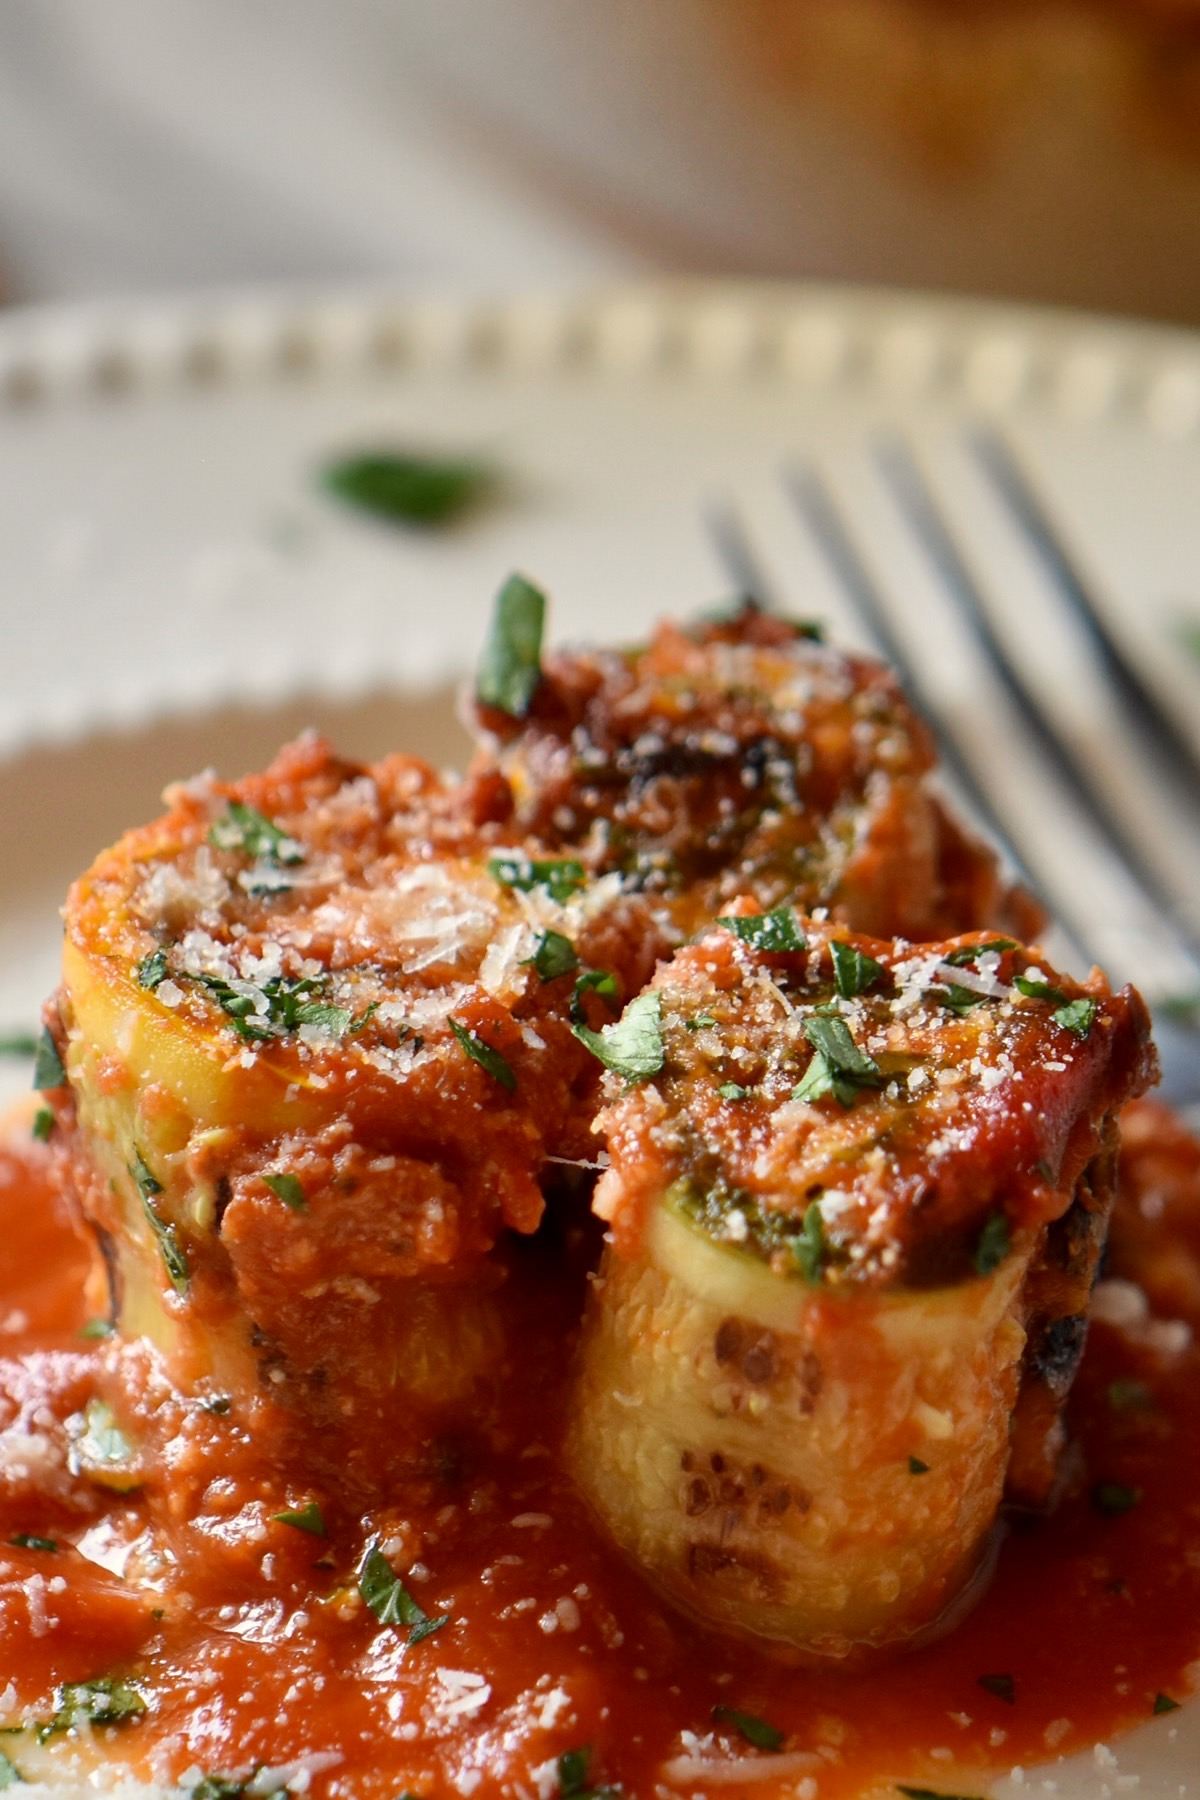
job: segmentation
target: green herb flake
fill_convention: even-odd
[[[587,1015],[582,1003],[584,996],[591,991],[609,1003],[619,1000],[619,988],[615,975],[608,971],[598,970],[589,970],[579,976],[575,983],[569,1008],[571,1020],[576,1024],[587,1025]]]
[[[886,973],[885,966],[850,943],[835,940],[830,945],[837,991],[843,998],[851,999],[866,991]]]
[[[55,1123],[55,1116],[53,1110],[48,1107],[40,1107],[35,1113],[31,1129],[32,1135],[35,1140],[44,1143],[48,1142],[52,1134]]]
[[[93,1397],[86,1404],[83,1415],[83,1431],[75,1441],[73,1460],[83,1469],[97,1473],[126,1470],[136,1461],[134,1446],[120,1425],[112,1408],[100,1397]]]
[[[272,1515],[274,1521],[316,1537],[325,1537],[327,1532],[322,1510],[316,1501],[310,1500],[300,1509],[286,1509]]]
[[[508,578],[498,595],[477,671],[476,691],[479,702],[517,719],[526,717],[541,677],[540,657],[546,607],[545,595],[525,578],[516,573]]]
[[[257,809],[240,802],[230,802],[225,813],[213,825],[208,833],[210,843],[223,850],[244,852],[249,857],[281,867],[291,867],[303,862],[306,854],[303,846]]]
[[[0,1750],[0,1790],[25,1783],[25,1778],[18,1767],[6,1753]]]
[[[940,1790],[935,1790],[925,1787],[897,1784],[895,1790],[897,1794],[904,1796],[906,1800],[980,1800],[979,1796],[972,1796],[959,1793],[953,1794]]]
[[[850,1107],[863,1089],[881,1087],[884,1078],[877,1064],[856,1045],[845,1020],[833,1013],[819,1012],[804,1020],[804,1033],[815,1053],[802,1079],[793,1091],[792,1098],[810,1103],[832,1093],[843,1106]]]
[[[1160,1692],[1155,1695],[1152,1708],[1153,1715],[1158,1716],[1180,1709],[1180,1703],[1165,1693]]]
[[[555,1762],[560,1800],[621,1800],[623,1791],[620,1787],[607,1784],[595,1785],[590,1782],[588,1773],[592,1753],[589,1745],[564,1752]]]
[[[985,1277],[993,1273],[1008,1256],[1011,1246],[1011,1240],[1007,1217],[1001,1212],[992,1212],[984,1223],[975,1247],[972,1260],[975,1272],[979,1275]]]
[[[59,1733],[71,1730],[80,1725],[113,1725],[125,1723],[145,1713],[147,1709],[146,1699],[133,1684],[113,1677],[103,1677],[95,1680],[61,1685],[59,1689],[57,1710],[53,1718],[39,1726],[37,1735],[40,1744]]]
[[[745,1099],[750,1092],[749,1088],[735,1082],[727,1082],[720,1085],[717,1091],[722,1098],[729,1101],[739,1101]]]
[[[508,1092],[513,1092],[517,1085],[516,1075],[503,1055],[474,1032],[451,1017],[449,1023],[456,1040],[469,1058],[483,1068],[485,1072]]]
[[[535,859],[514,854],[491,857],[488,862],[489,874],[504,886],[527,892],[539,887],[544,888],[556,903],[563,904],[586,883],[586,873],[582,864],[574,859]]]
[[[38,1054],[39,1041],[37,1036],[31,1033],[14,1032],[0,1037],[0,1057],[15,1058],[33,1058]]]
[[[1127,1484],[1111,1481],[1101,1481],[1094,1486],[1091,1493],[1092,1502],[1097,1511],[1108,1517],[1116,1517],[1131,1511],[1141,1499],[1141,1490]]]
[[[784,904],[765,914],[743,917],[719,917],[715,924],[733,933],[738,939],[754,949],[768,953],[801,952],[806,946],[806,940],[798,930],[795,911]]]
[[[987,1673],[977,1677],[977,1684],[983,1689],[1008,1705],[1016,1705],[1016,1687],[1014,1675],[1003,1671],[1002,1673]]]
[[[184,1295],[189,1291],[190,1271],[186,1255],[180,1243],[175,1225],[164,1220],[155,1203],[163,1191],[162,1185],[153,1174],[139,1151],[135,1149],[130,1167],[130,1171],[142,1201],[145,1216],[156,1239],[169,1280],[177,1293]]]
[[[33,1078],[34,1090],[51,1091],[64,1087],[67,1081],[66,1072],[56,1044],[48,1028],[44,1028],[37,1042]]]
[[[80,1329],[79,1336],[89,1341],[102,1341],[113,1336],[116,1328],[114,1323],[111,1319],[99,1316],[87,1320]]]
[[[943,956],[941,960],[946,966],[961,967],[976,965],[983,955],[992,953],[999,954],[1021,948],[1015,939],[1004,938],[995,938],[982,943],[961,946]]]
[[[631,1085],[659,1074],[664,1064],[665,1052],[662,1031],[660,995],[654,990],[640,995],[628,1005],[619,1019],[597,1032],[578,1022],[571,1023],[572,1032],[606,1068],[622,1076]]]
[[[948,1010],[960,1017],[986,1001],[989,996],[955,983],[938,983],[926,990],[927,994]]]
[[[167,978],[167,954],[165,949],[160,947],[142,958],[136,966],[135,972],[137,981],[141,987],[153,991]]]
[[[15,1546],[50,1553],[56,1553],[60,1547],[57,1541],[41,1536],[25,1533],[17,1533],[8,1541]]]
[[[382,1625],[408,1627],[408,1644],[414,1645],[449,1623],[449,1614],[431,1619],[408,1592],[379,1547],[379,1538],[372,1538],[366,1546],[358,1571],[358,1588],[363,1601]]]
[[[1068,997],[1061,989],[1043,980],[1018,976],[1013,979],[1012,985],[1026,998],[1059,1004],[1066,1003]]]
[[[930,1465],[914,1455],[910,1454],[907,1460],[908,1471],[910,1475],[917,1476],[930,1472]]]
[[[727,1705],[719,1704],[712,1707],[711,1716],[714,1722],[731,1727],[744,1739],[756,1748],[771,1752],[778,1751],[785,1742],[786,1735],[783,1731],[754,1715]]]
[[[706,1029],[716,1029],[719,1023],[712,1015],[705,1013],[696,1014],[692,1019],[685,1022],[685,1027],[690,1033]]]
[[[1089,997],[1081,997],[1058,1007],[1052,1015],[1053,1022],[1067,1030],[1081,1040],[1086,1040],[1089,1035],[1097,1013],[1097,1002]]]
[[[807,1281],[815,1283],[821,1280],[827,1249],[823,1216],[819,1201],[813,1200],[805,1210],[800,1232],[789,1239],[789,1248],[794,1261],[800,1272]]]
[[[377,451],[353,454],[330,462],[319,473],[320,486],[338,500],[387,523],[426,528],[445,526],[474,506],[492,486],[495,475],[483,462],[457,457],[440,457],[401,451]]]
[[[291,1210],[302,1213],[307,1210],[307,1200],[303,1186],[298,1177],[287,1172],[263,1176],[264,1185]]]
[[[559,932],[551,929],[544,929],[538,932],[533,956],[528,960],[541,981],[550,981],[574,972],[578,967],[578,957],[575,947],[570,938]]]
[[[220,1394],[203,1398],[200,1403],[201,1410],[211,1415],[218,1416],[225,1416],[230,1413],[232,1406],[232,1400],[230,1396]]]

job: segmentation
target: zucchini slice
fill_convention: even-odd
[[[266,1394],[289,1404],[338,1457],[370,1462],[376,1420],[399,1420],[406,1443],[477,1415],[502,1350],[499,1236],[536,1227],[544,1205],[538,1179],[546,1156],[587,1154],[598,1067],[572,1032],[569,1008],[579,971],[612,954],[610,986],[640,978],[638,941],[622,963],[606,897],[586,889],[579,864],[505,848],[506,838],[417,761],[398,757],[369,769],[339,762],[319,740],[301,739],[262,775],[228,786],[206,779],[169,792],[166,816],[124,838],[76,882],[68,899],[62,987],[50,1014],[74,1102],[76,1189],[107,1251],[120,1331],[154,1340],[183,1388]],[[595,993],[579,1003],[602,1024],[607,1003]]]
[[[613,1229],[585,1324],[568,1444],[574,1477],[610,1536],[678,1608],[706,1624],[804,1660],[853,1662],[918,1640],[954,1617],[984,1573],[1021,1413],[1023,1479],[1043,1499],[1082,1329],[1059,1331],[1071,1352],[1045,1363],[1056,1320],[1082,1313],[1112,1195],[1111,1116],[1152,1074],[1145,1010],[1132,991],[1110,996],[1096,977],[1085,990],[1050,971],[1037,953],[995,938],[920,947],[851,937],[826,921],[735,912],[658,973],[662,1072],[612,1092],[603,1119],[611,1160],[595,1199]]]

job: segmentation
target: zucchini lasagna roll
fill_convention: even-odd
[[[973,936],[931,946],[870,940],[782,908],[762,915],[738,907],[661,969],[639,1005],[638,1065],[618,1068],[601,1121],[612,1161],[595,1194],[612,1236],[589,1303],[568,1445],[576,1481],[613,1539],[674,1604],[703,1623],[807,1659],[861,1659],[933,1631],[968,1599],[984,1569],[1005,1484],[1025,1501],[1048,1497],[1060,1445],[1060,1411],[1083,1345],[1087,1305],[1113,1195],[1116,1110],[1154,1074],[1145,1009],[1132,989],[1111,995],[1098,974],[1081,987],[1009,939]]]
[[[644,648],[551,652],[519,717],[496,706],[476,705],[481,768],[499,768],[512,786],[518,828],[575,854],[594,872],[620,871],[630,885],[662,899],[679,935],[690,936],[739,894],[751,893],[764,908],[787,900],[812,911],[823,905],[853,929],[929,940],[986,925],[1028,934],[1040,928],[1042,917],[1025,895],[1004,889],[994,856],[955,825],[929,783],[934,760],[931,738],[883,664],[829,647],[808,627],[748,605],[734,615],[685,627],[662,623]]]
[[[341,1474],[387,1477],[389,1455],[476,1411],[497,1358],[498,1236],[534,1229],[544,1208],[539,1179],[546,1154],[589,1154],[597,1065],[571,1031],[568,1004],[590,956],[607,972],[575,1001],[579,1017],[606,1016],[603,987],[645,980],[644,952],[610,887],[586,888],[579,864],[507,849],[500,783],[448,789],[421,762],[398,756],[369,769],[338,761],[320,740],[301,739],[263,774],[229,786],[206,779],[169,791],[166,816],[127,835],[74,884],[67,903],[63,985],[49,1015],[67,1083],[60,1097],[74,1159],[73,1184],[106,1252],[120,1330],[155,1341],[179,1386],[197,1393],[255,1391],[289,1405]]]

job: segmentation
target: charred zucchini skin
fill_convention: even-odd
[[[675,1607],[728,1634],[765,1643],[797,1660],[848,1665],[909,1642],[937,1626],[986,1557],[1004,1482],[1025,1334],[1021,1322],[1021,1282],[1029,1254],[1013,1254],[995,1274],[949,1289],[910,1294],[824,1294],[710,1240],[667,1206],[656,1213],[642,1255],[629,1260],[607,1252],[586,1323],[568,1450],[576,1480],[609,1534]]]

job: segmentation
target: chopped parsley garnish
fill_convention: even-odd
[[[573,1022],[570,1028],[574,1034],[605,1067],[622,1076],[631,1084],[650,1078],[662,1069],[665,1057],[662,1032],[660,995],[654,990],[640,995],[628,1005],[618,1020],[597,1032],[581,1023]]]
[[[167,978],[167,954],[165,948],[160,947],[141,959],[136,966],[136,978],[142,987],[152,991]]]
[[[915,1476],[930,1472],[930,1465],[914,1455],[910,1454],[908,1458],[908,1470],[910,1474]]]
[[[506,1090],[510,1092],[515,1090],[517,1083],[516,1075],[503,1055],[474,1032],[451,1017],[449,1022],[452,1032],[465,1054]]]
[[[232,1405],[232,1400],[230,1396],[221,1394],[203,1398],[200,1403],[201,1410],[214,1416],[224,1416],[230,1413]]]
[[[1151,1392],[1144,1382],[1135,1378],[1121,1377],[1109,1382],[1107,1390],[1107,1396],[1110,1407],[1117,1412],[1142,1412],[1152,1410],[1154,1402]]]
[[[4,1752],[0,1750],[0,1789],[6,1788],[25,1783],[25,1778],[18,1767]]]
[[[549,981],[573,972],[578,968],[578,957],[574,944],[566,935],[551,929],[544,929],[538,932],[533,956],[528,959],[541,981]]]
[[[58,1708],[52,1719],[39,1726],[37,1734],[39,1743],[43,1743],[58,1733],[70,1730],[80,1724],[104,1725],[125,1723],[147,1711],[146,1699],[133,1684],[114,1677],[103,1677],[95,1680],[61,1685],[58,1691]]]
[[[55,1116],[52,1109],[48,1107],[41,1107],[35,1113],[31,1128],[33,1138],[38,1141],[44,1143],[48,1141],[53,1131],[55,1120]]]
[[[789,1247],[794,1261],[804,1278],[810,1282],[818,1282],[821,1278],[827,1248],[822,1211],[818,1200],[813,1200],[805,1210],[800,1232],[789,1239]]]
[[[367,1544],[358,1571],[358,1586],[362,1599],[381,1624],[408,1628],[407,1642],[412,1646],[449,1623],[449,1615],[430,1618],[408,1592],[379,1547],[379,1538],[372,1538]]]
[[[275,975],[258,985],[247,982],[236,987],[220,976],[199,975],[187,977],[201,984],[230,1019],[237,1034],[248,1041],[267,1041],[312,1025],[338,1039],[363,1026],[374,1010],[370,1006],[356,1019],[349,1009],[328,1003],[319,997],[324,991],[326,977],[287,978]]]
[[[699,1013],[693,1018],[685,1022],[685,1028],[691,1033],[699,1030],[717,1028],[718,1021],[712,1015],[705,1013]]]
[[[26,1533],[17,1533],[9,1540],[12,1545],[38,1551],[53,1553],[58,1551],[60,1546],[55,1540],[44,1537]]]
[[[541,676],[540,654],[546,606],[545,595],[525,578],[515,573],[507,579],[498,596],[477,671],[476,692],[480,702],[517,719],[526,717]]]
[[[800,951],[806,947],[806,940],[797,928],[795,911],[790,906],[782,905],[765,914],[743,917],[721,917],[716,920],[717,925],[729,930],[741,941],[753,948],[768,953],[776,953]]]
[[[0,1056],[16,1058],[30,1058],[37,1056],[39,1040],[33,1033],[11,1033],[0,1038]]]
[[[243,1800],[250,1782],[254,1779],[253,1775],[244,1780],[217,1772],[213,1772],[204,1776],[188,1790],[189,1800]],[[264,1800],[278,1800],[279,1796],[287,1793],[284,1788],[264,1797]]]
[[[422,527],[446,525],[477,502],[494,482],[492,471],[482,462],[459,458],[437,457],[397,451],[376,451],[350,455],[327,464],[320,473],[320,486],[337,499],[388,523]]]
[[[32,1086],[37,1090],[50,1091],[66,1086],[66,1072],[57,1047],[49,1029],[44,1028],[37,1042]]]
[[[717,1091],[722,1098],[731,1101],[738,1101],[746,1098],[750,1090],[746,1087],[735,1082],[727,1082],[720,1085]]]
[[[619,997],[618,982],[611,972],[600,970],[590,970],[580,975],[575,983],[570,1005],[570,1017],[575,1024],[587,1025],[587,1016],[582,1004],[583,996],[592,991],[607,1001],[616,1001]]]
[[[139,1151],[135,1149],[129,1169],[142,1200],[144,1213],[158,1244],[163,1262],[172,1285],[177,1293],[187,1294],[190,1277],[188,1261],[179,1240],[176,1227],[163,1219],[155,1202],[163,1191],[162,1185],[152,1173]]]
[[[804,1020],[804,1033],[815,1053],[801,1081],[793,1090],[792,1099],[812,1102],[832,1093],[843,1106],[851,1106],[861,1090],[882,1085],[883,1077],[878,1065],[856,1045],[845,1020],[835,1014],[820,1012]]]
[[[1031,999],[1062,1004],[1067,1002],[1067,996],[1061,989],[1043,980],[1018,976],[1013,979],[1012,985],[1024,996]]]
[[[111,1319],[97,1316],[87,1320],[80,1329],[79,1334],[84,1339],[96,1341],[107,1339],[113,1335],[116,1328],[114,1323]]]
[[[925,992],[929,996],[936,1000],[948,1010],[960,1016],[983,1003],[989,997],[958,983],[936,983]]]
[[[317,1501],[309,1501],[300,1509],[286,1509],[272,1515],[274,1521],[317,1537],[325,1537],[327,1533],[322,1511]]]
[[[850,943],[834,940],[830,946],[837,990],[843,998],[853,998],[866,991],[885,973],[885,966]]]
[[[307,1200],[302,1182],[294,1175],[287,1172],[263,1176],[264,1185],[290,1209],[297,1212],[307,1211]]]
[[[989,953],[1001,954],[1008,951],[1020,948],[1016,940],[1005,938],[995,938],[982,943],[961,946],[942,957],[942,962],[948,966],[961,967],[977,964],[980,957]]]
[[[515,854],[490,857],[488,863],[489,873],[504,886],[527,892],[539,887],[544,888],[556,903],[563,904],[586,883],[586,873],[582,864],[574,859],[532,859]]]
[[[972,1259],[975,1272],[981,1276],[988,1276],[996,1270],[1008,1255],[1011,1247],[1011,1240],[1007,1217],[1001,1212],[992,1212],[985,1221],[976,1244]]]
[[[257,809],[240,802],[230,802],[225,813],[210,827],[209,842],[222,850],[240,851],[254,859],[271,863],[279,867],[291,867],[303,862],[306,854],[303,846]]]
[[[1151,1712],[1156,1716],[1168,1713],[1179,1709],[1181,1703],[1164,1693],[1160,1692],[1155,1695]]]
[[[1015,1677],[1010,1673],[1002,1672],[1000,1673],[987,1673],[977,1677],[977,1685],[1009,1705],[1015,1705],[1016,1697]]]
[[[1091,1496],[1094,1507],[1105,1516],[1116,1517],[1126,1513],[1135,1507],[1141,1498],[1141,1490],[1127,1484],[1111,1481],[1101,1481],[1092,1488]]]
[[[712,1707],[711,1716],[715,1723],[729,1726],[754,1747],[767,1751],[778,1751],[785,1741],[786,1735],[783,1731],[756,1716],[724,1704],[719,1704]]]
[[[1052,1015],[1053,1021],[1084,1041],[1089,1035],[1096,1016],[1097,1002],[1089,997],[1081,997],[1058,1007]]]
[[[560,1800],[620,1800],[623,1790],[616,1786],[606,1784],[598,1786],[590,1784],[588,1772],[592,1752],[589,1745],[563,1752],[555,1764]]]

